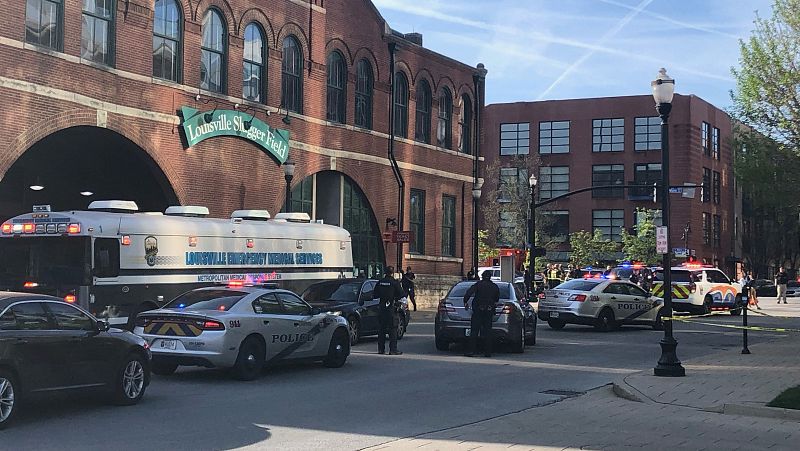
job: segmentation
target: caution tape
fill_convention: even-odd
[[[756,310],[750,309],[752,308],[747,308],[748,311],[754,313],[758,315],[772,318],[789,319],[794,319],[798,317],[781,316],[773,315],[772,315]]]
[[[687,323],[705,325],[709,326],[727,328],[741,330],[766,331],[767,332],[796,332],[800,333],[800,329],[784,328],[763,327],[759,326],[745,326],[725,324],[709,323],[700,321],[696,321],[689,319],[682,319],[675,317],[671,320],[683,321],[687,322]]]
[[[667,317],[662,317],[662,320],[667,320],[676,319],[674,320],[690,319],[708,317],[722,315],[730,316],[730,312],[726,310],[724,311],[713,311],[709,313],[705,314],[693,315],[687,315]]]

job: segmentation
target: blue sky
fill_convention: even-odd
[[[472,65],[483,62],[489,71],[487,83],[487,103],[627,95],[649,94],[649,83],[662,65],[676,81],[676,93],[697,95],[724,109],[731,104],[729,92],[735,85],[730,68],[739,64],[739,39],[750,37],[756,10],[763,18],[771,15],[771,0],[373,0],[391,27],[403,33],[415,31],[423,34],[425,47]]]

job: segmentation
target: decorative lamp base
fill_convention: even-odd
[[[677,345],[677,341],[672,338],[663,338],[660,342],[662,353],[657,365],[654,369],[654,375],[661,377],[685,377],[685,369],[681,364],[677,357],[676,351]]]

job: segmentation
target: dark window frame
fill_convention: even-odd
[[[518,199],[523,195],[523,190],[529,189],[528,180],[528,169],[524,167],[502,167],[499,169],[498,188],[498,202],[509,202],[513,199],[504,197],[504,195],[509,191],[507,187],[510,186],[516,189],[516,193],[515,194]],[[510,174],[512,170],[514,174]]]
[[[544,230],[541,231],[541,235],[551,241],[566,243],[569,241],[570,229],[570,223],[569,218],[570,214],[569,210],[545,210],[541,212],[543,216],[550,218],[549,220],[554,222],[545,225]],[[561,219],[566,217],[566,224],[560,224],[558,219]],[[554,220],[553,218],[559,218]]]
[[[27,0],[25,4],[26,9],[25,24],[25,42],[42,47],[54,50],[54,51],[63,52],[64,22],[64,0]],[[43,6],[46,4],[52,4],[55,8],[56,18],[54,22],[55,33],[50,33],[50,43],[43,43],[40,33],[39,39],[35,41],[29,38],[28,27],[28,17],[27,12],[29,3],[35,3],[34,9],[38,12],[38,16],[36,23],[40,30],[43,29],[42,16]]]
[[[621,232],[625,227],[625,209],[594,209],[592,212],[592,230],[600,230],[603,235],[604,239],[609,239],[614,242],[621,242]],[[596,225],[597,221],[605,221],[605,220],[609,221],[609,225]],[[608,212],[608,218],[604,217],[606,212]],[[604,213],[602,218],[599,213]]]
[[[342,52],[335,50],[329,53],[326,63],[326,118],[328,121],[342,124],[346,123],[346,113],[348,72],[346,62]]]
[[[93,10],[88,12],[85,8],[87,2],[83,1],[82,12],[81,45],[81,59],[106,66],[113,67],[115,62],[115,36],[116,14],[116,0],[107,0],[110,5],[106,8],[108,12],[108,16],[103,15]],[[107,39],[105,43],[106,48],[106,52],[103,59],[97,59],[91,56],[88,57],[84,54],[89,50],[84,47],[85,43],[83,38],[86,32],[86,24],[92,24],[91,37],[91,41],[92,45],[97,42],[96,34],[97,30],[97,22],[105,22],[106,28]],[[96,5],[96,1],[92,1],[90,5]]]
[[[397,71],[395,74],[394,99],[394,125],[393,127],[394,135],[401,138],[408,138],[408,119],[409,97],[409,86],[408,79],[402,71]]]
[[[354,121],[356,126],[368,129],[372,129],[373,119],[372,115],[373,107],[374,79],[373,71],[371,63],[365,59],[361,59],[357,65],[355,92],[355,119]]]
[[[702,213],[703,235],[703,241],[704,245],[711,245],[711,214],[704,212]]]
[[[258,22],[253,21],[247,24],[245,28],[243,46],[244,46],[243,57],[243,75],[242,98],[259,103],[266,104],[267,99],[266,92],[267,81],[266,78],[267,70],[266,66],[267,62],[267,48],[264,29]],[[256,53],[254,48],[249,51],[250,55],[255,55],[262,61],[251,58],[248,58],[248,31],[255,30],[257,38],[261,45],[260,52]],[[246,75],[249,69],[251,73],[255,72],[258,76],[257,92],[257,96],[248,95],[247,80]],[[254,38],[252,42],[257,41]]]
[[[712,132],[712,150],[713,158],[719,161],[721,159],[720,140],[720,129],[716,127],[713,127]]]
[[[422,79],[416,89],[415,122],[415,141],[422,142],[427,144],[431,143],[432,106],[432,91],[430,83],[426,79]]]
[[[661,119],[657,116],[645,116],[641,117],[635,117],[634,122],[634,151],[640,151],[661,150],[662,139],[661,132]]]
[[[562,120],[560,121],[543,121],[539,122],[539,143],[538,148],[539,154],[560,154],[571,153],[570,144],[571,124],[571,120]],[[566,129],[566,134],[562,131]],[[554,140],[558,140],[557,144]]]
[[[653,190],[652,185],[661,182],[662,167],[661,163],[643,163],[643,164],[634,164],[634,184],[641,185],[647,185],[647,187],[630,189],[630,197],[647,197],[648,199],[652,199]]]
[[[299,41],[295,35],[289,35],[282,41],[281,90],[281,106],[285,109],[299,114],[303,114],[303,79],[304,55]]]
[[[703,177],[702,181],[703,189],[701,189],[701,200],[704,204],[710,202],[712,197],[711,193],[712,189],[711,180],[711,169],[703,167]]]
[[[570,166],[541,166],[539,173],[539,183],[536,190],[540,200],[549,199],[569,192],[570,180]],[[566,182],[562,181],[553,181],[553,175],[561,177],[566,176]],[[554,169],[558,169],[557,173],[554,174]],[[554,184],[559,187],[555,189]],[[566,167],[566,171],[562,170]]]
[[[594,119],[592,125],[592,152],[620,152],[624,151],[624,145],[625,135],[624,118],[603,118],[599,119]],[[604,139],[608,136],[608,140]]]
[[[621,186],[625,184],[625,174],[624,165],[620,164],[608,164],[604,165],[592,165],[592,186],[612,185],[619,184],[621,188],[609,188],[592,190],[592,198],[623,198],[625,189]]]
[[[721,202],[721,173],[717,171],[713,171],[712,176],[712,199],[713,203],[719,205]]]
[[[227,90],[227,76],[228,38],[227,25],[224,14],[220,10],[215,7],[210,7],[205,11],[201,25],[201,66],[200,89],[212,92],[224,94]],[[204,23],[208,16],[210,21],[209,36],[213,41],[214,37],[210,34],[214,32],[214,17],[218,18],[221,29],[221,49],[214,48],[215,44],[212,40],[211,46],[206,45],[206,28]],[[211,58],[214,56],[219,57],[219,83],[216,87],[212,85]],[[206,76],[204,82],[202,74],[202,68],[207,59],[208,56],[206,67]]]
[[[452,150],[452,126],[453,104],[453,99],[452,94],[447,87],[443,87],[439,97],[438,121],[444,125],[437,125],[437,142],[440,147]],[[438,130],[439,126],[444,128],[444,135],[443,140],[439,140]]]
[[[701,124],[701,145],[704,155],[709,156],[711,155],[710,144],[710,123],[703,121]]]
[[[410,194],[409,222],[413,237],[411,243],[409,243],[409,253],[425,255],[425,200],[426,192],[423,190],[412,188]]]
[[[530,122],[520,122],[518,123],[501,123],[499,128],[500,142],[500,156],[509,156],[528,155],[530,152]]]
[[[448,257],[456,257],[456,196],[446,195],[442,195],[442,238],[441,255]]]
[[[461,100],[462,106],[462,110],[461,114],[462,118],[462,122],[460,142],[460,147],[459,152],[472,155],[473,143],[473,104],[471,98],[467,95],[463,93]]]
[[[721,248],[721,215],[712,215],[712,244],[714,248]]]
[[[154,9],[153,30],[153,52],[155,53],[157,40],[163,41],[165,45],[167,41],[174,45],[173,59],[171,62],[174,74],[174,77],[163,77],[163,70],[161,74],[156,74],[156,66],[154,63],[152,72],[153,77],[178,83],[182,82],[182,60],[183,48],[182,50],[184,28],[183,23],[183,12],[176,0],[156,0]],[[157,33],[157,28],[156,21],[163,20],[163,28],[166,32],[167,24],[167,16],[159,17],[159,2],[162,4],[164,14],[168,11],[168,6],[173,5],[178,16],[177,36],[172,36],[166,33]],[[164,67],[162,58],[162,68]]]

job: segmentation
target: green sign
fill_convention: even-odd
[[[287,159],[289,148],[289,131],[271,128],[265,123],[249,114],[232,110],[215,110],[204,113],[189,107],[182,107],[181,112],[183,119],[182,127],[189,146],[193,146],[206,139],[221,136],[236,136],[250,141],[259,146],[265,151],[271,155],[282,165]]]

